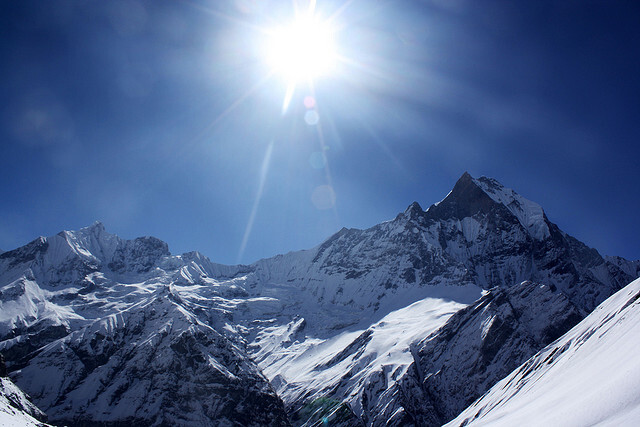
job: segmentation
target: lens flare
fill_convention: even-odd
[[[305,97],[303,102],[305,107],[308,109],[312,109],[315,107],[316,103],[315,99],[313,96],[309,95]]]
[[[304,119],[307,124],[311,126],[313,126],[317,125],[319,121],[319,117],[318,113],[314,110],[310,110],[305,113]]]

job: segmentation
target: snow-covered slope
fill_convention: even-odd
[[[29,397],[12,382],[6,375],[6,369],[3,356],[0,353],[0,426],[15,427],[44,427],[49,426],[41,420],[46,420],[46,415],[30,401]]]
[[[541,351],[494,386],[491,390],[461,413],[449,426],[475,425],[482,426],[544,425],[581,426],[585,425],[628,426],[637,425],[640,418],[640,362],[638,358],[638,344],[640,340],[640,280],[636,280],[605,301],[585,319],[562,337]]]
[[[514,354],[526,343],[520,354],[525,359],[548,342],[530,328],[552,327],[562,316],[553,314],[563,303],[580,317],[637,275],[639,265],[620,258],[605,259],[549,222],[541,208],[493,180],[463,175],[446,198],[425,211],[415,202],[394,219],[365,230],[343,229],[315,248],[261,260],[249,266],[218,265],[196,252],[171,256],[165,243],[150,236],[127,241],[105,231],[102,224],[38,239],[20,248],[0,254],[0,352],[5,354],[11,375],[55,421],[87,423],[154,422],[188,425],[223,416],[230,422],[286,424],[285,408],[293,424],[311,424],[323,418],[346,425],[365,424],[407,422],[420,416],[407,396],[408,384],[430,370],[416,371],[425,339],[459,316],[453,314],[492,290],[482,301],[506,317],[508,310],[498,304],[496,295],[527,280],[546,286],[547,301],[536,289],[518,301],[524,306],[542,301],[551,304],[532,325],[514,311],[514,338],[503,354]],[[472,375],[459,371],[452,377],[439,373],[443,387],[454,378],[463,378],[471,392],[455,394],[445,405],[447,418],[499,378],[501,358]],[[460,352],[477,329],[452,328]],[[481,343],[466,354],[470,359],[483,356]],[[181,370],[182,376],[165,373],[169,367]],[[50,381],[42,382],[38,372],[49,372]],[[202,405],[199,394],[206,393],[208,400]]]
[[[289,406],[293,421],[307,422],[305,415],[310,405],[323,400],[332,404],[347,404],[351,411],[365,421],[373,417],[392,396],[387,395],[380,399],[406,372],[413,359],[410,349],[411,344],[436,330],[454,313],[465,305],[443,298],[426,298],[389,314],[365,330],[345,331],[327,339],[300,338],[300,319],[297,324],[277,327],[283,329],[277,333],[271,328],[267,328],[260,333],[254,345],[260,349],[255,355],[257,361],[278,392]],[[288,343],[273,342],[274,338],[284,338]]]
[[[43,427],[49,425],[34,417],[34,415],[44,416],[28,399],[24,393],[8,378],[0,378],[0,426],[15,427]]]
[[[13,377],[24,386],[47,412],[51,420],[59,423],[84,424],[88,422],[121,423],[140,425],[209,425],[213,420],[222,423],[263,426],[272,424],[279,425],[286,420],[281,403],[256,366],[245,353],[212,327],[201,322],[179,295],[168,287],[159,290],[119,313],[107,316],[46,346],[22,369]]]

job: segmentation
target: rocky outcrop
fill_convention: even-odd
[[[123,425],[208,425],[229,424],[253,426],[273,426],[288,425],[282,403],[257,367],[243,351],[214,329],[204,324],[169,290],[163,289],[125,311],[103,318],[45,347],[21,370],[14,375],[15,380],[26,388],[54,422],[59,424],[108,426]]]
[[[407,419],[420,426],[439,426],[453,418],[494,384],[543,347],[556,339],[573,327],[583,318],[583,313],[561,293],[547,286],[528,281],[509,288],[495,288],[473,304],[459,311],[439,330],[411,347],[415,362],[397,385],[403,397],[397,401],[403,406]],[[390,408],[378,416],[377,420],[382,421]]]
[[[640,405],[638,394],[640,387],[640,365],[637,358],[637,344],[640,337],[640,280],[636,280],[609,298],[599,306],[586,318],[568,332],[534,355],[491,388],[447,425],[453,427],[482,425],[501,426],[528,425],[602,425],[629,426],[637,424]]]

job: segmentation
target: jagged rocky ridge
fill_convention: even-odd
[[[128,422],[208,425],[223,417],[230,423],[286,424],[285,408],[292,423],[302,425],[328,417],[345,425],[378,423],[381,415],[392,423],[448,419],[505,374],[504,355],[525,359],[638,274],[638,264],[619,258],[606,258],[556,228],[538,206],[489,178],[474,179],[465,173],[445,199],[424,211],[415,203],[393,220],[365,230],[343,229],[315,249],[281,255],[246,266],[222,266],[195,252],[172,257],[165,243],[150,237],[126,241],[106,232],[102,224],[37,240],[21,248],[0,254],[0,351],[6,354],[11,375],[54,420],[79,425]],[[444,337],[444,330],[454,331],[456,346],[482,362],[470,376],[453,369],[449,377],[420,361],[420,343],[428,336]],[[456,312],[478,299],[487,289],[493,289],[473,306],[486,303],[509,331],[496,334],[504,345],[490,361],[482,352],[485,337],[477,329],[451,326],[463,314]],[[503,291],[526,280],[536,289],[522,301],[545,301],[552,308],[566,304],[577,317],[566,318],[552,310],[535,319],[540,330],[557,324],[556,332],[540,335],[525,320],[536,316],[514,310],[510,317],[499,301],[520,298],[517,290]],[[454,394],[445,404],[434,401],[432,414],[402,394],[409,390],[447,389],[447,381],[462,378],[470,392]],[[37,373],[47,368],[53,373],[50,382],[38,381]],[[165,373],[166,367],[181,368],[187,375],[179,378]],[[198,394],[209,386],[217,389],[205,403]],[[480,324],[484,312],[475,314],[470,325]],[[189,341],[186,363],[180,340]],[[140,401],[156,401],[156,406],[139,405]]]
[[[454,417],[480,395],[542,347],[559,337],[582,319],[581,311],[561,293],[551,287],[530,282],[523,282],[508,288],[494,288],[477,301],[453,315],[446,324],[429,336],[411,346],[414,360],[404,376],[396,383],[397,398],[381,412],[374,414],[374,425],[383,424],[394,417],[402,417],[393,421],[399,424],[414,424],[419,426],[442,425]]]
[[[447,426],[508,426],[528,424],[543,425],[608,425],[613,426],[636,425],[640,415],[640,364],[637,359],[637,345],[640,333],[640,280],[636,280],[605,301],[586,318],[567,333],[532,357],[495,385],[479,399],[467,408]]]

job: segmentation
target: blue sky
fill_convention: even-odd
[[[287,83],[270,73],[263,57],[264,30],[285,23],[292,15],[292,2],[247,0],[223,1],[52,1],[3,2],[0,8],[0,174],[0,249],[9,250],[37,237],[102,221],[108,230],[128,239],[149,234],[165,240],[174,254],[197,249],[218,263],[248,262],[288,251],[313,247],[343,227],[365,228],[392,218],[415,200],[425,208],[444,197],[464,171],[493,177],[543,206],[551,222],[603,253],[639,259],[640,160],[640,4],[634,1],[527,1],[469,0],[316,2],[319,16],[334,16],[336,49],[346,60],[334,72],[315,80],[313,87],[298,85],[285,114],[281,111]],[[304,97],[314,94],[319,121],[314,125],[306,124]]]

